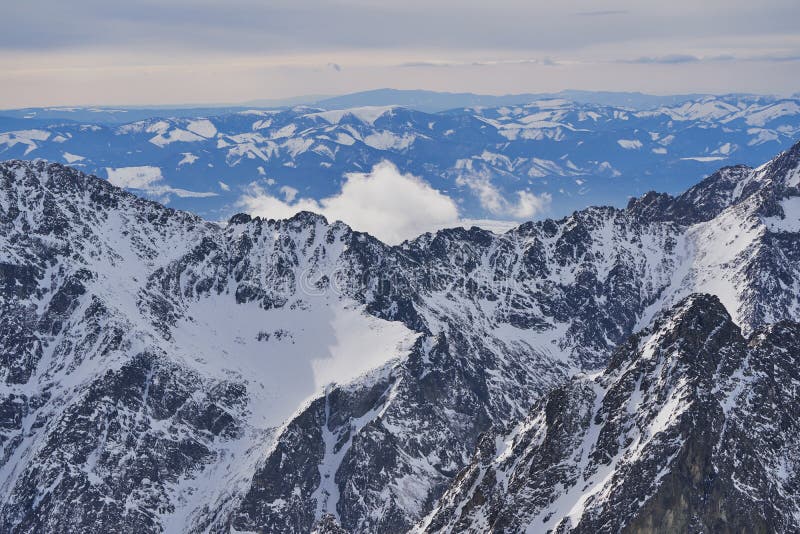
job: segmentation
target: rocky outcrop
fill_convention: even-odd
[[[502,463],[497,436],[519,435],[529,469],[573,485],[589,511],[593,484],[631,445],[674,400],[705,408],[696,414],[703,427],[670,425],[655,451],[686,465],[659,478],[669,487],[692,484],[729,460],[703,447],[718,438],[743,458],[793,445],[790,434],[778,439],[765,430],[752,450],[738,444],[745,432],[720,420],[718,390],[708,397],[709,361],[730,385],[743,367],[715,349],[755,355],[758,336],[787,337],[799,309],[797,170],[792,150],[759,169],[726,169],[681,197],[645,198],[625,210],[591,208],[562,219],[527,223],[500,236],[477,228],[442,230],[393,247],[310,212],[280,221],[238,215],[222,226],[136,197],[67,167],[37,161],[0,164],[0,417],[0,526],[10,532],[81,530],[306,532],[315,528],[342,528],[351,532],[404,532],[427,516],[432,530],[486,524],[511,529],[542,511],[554,528],[569,513],[547,506],[559,491],[545,484],[531,488],[529,478]],[[629,413],[632,396],[660,375],[627,339],[698,290],[715,295],[730,314],[729,321],[713,300],[693,300],[720,312],[702,320],[721,325],[693,362],[688,352],[663,360],[685,371],[668,374],[669,392],[659,389]],[[641,503],[641,529],[658,521],[702,520],[703,501],[683,500],[675,488]],[[757,469],[764,457],[754,456],[751,500],[770,498],[762,516],[769,527],[791,507],[792,477],[780,485]],[[658,476],[654,463],[629,463],[609,497],[609,510],[634,506],[635,487],[621,481]],[[522,500],[516,509],[497,488],[507,485]],[[571,379],[575,374],[599,372],[611,363],[605,379]],[[559,528],[601,527],[588,516]],[[763,382],[762,402],[778,397],[777,388]],[[678,437],[699,445],[682,457]],[[685,331],[680,339],[695,349],[701,341]],[[595,432],[596,453],[583,447]],[[778,470],[785,459],[776,452],[771,465]],[[788,329],[778,336],[764,325]]]
[[[649,327],[617,349],[607,370],[598,376],[577,378],[543,398],[524,421],[506,435],[486,435],[470,466],[461,472],[431,515],[417,527],[420,532],[501,532],[538,531],[594,533],[741,532],[796,532],[800,506],[795,490],[800,469],[793,447],[800,438],[800,426],[795,416],[800,398],[797,368],[800,355],[800,323],[782,323],[759,330],[746,339],[715,296],[691,295]]]

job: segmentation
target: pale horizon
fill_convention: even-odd
[[[787,96],[800,91],[800,32],[794,22],[800,18],[800,6],[791,0],[771,0],[757,4],[716,0],[700,5],[684,0],[667,5],[644,5],[630,0],[598,3],[575,1],[556,4],[505,1],[490,5],[443,2],[430,6],[415,2],[377,6],[357,1],[263,4],[242,0],[221,7],[212,2],[146,2],[142,5],[110,4],[87,0],[66,5],[50,0],[40,0],[10,7],[0,22],[0,108],[101,105],[106,106],[231,105],[253,100],[290,98],[305,95],[339,95],[385,87],[494,95],[553,92],[569,89],[601,91],[637,91],[650,94],[719,93],[749,93]]]
[[[107,110],[120,109],[152,109],[211,108],[264,107],[263,102],[301,101],[299,103],[281,107],[289,107],[322,100],[383,90],[433,92],[441,94],[472,94],[479,96],[500,97],[521,95],[554,94],[572,91],[582,91],[598,93],[638,94],[663,97],[687,95],[718,96],[733,95],[737,94],[780,98],[796,98],[800,92],[788,92],[778,93],[738,91],[718,92],[687,91],[683,92],[632,91],[604,89],[578,89],[571,87],[550,91],[486,92],[436,90],[420,88],[399,89],[395,87],[372,87],[361,90],[317,95],[285,95],[234,101],[159,102],[130,104],[115,102],[85,102],[61,104],[22,106],[0,108],[8,111],[35,108],[67,109],[72,108],[102,108]]]

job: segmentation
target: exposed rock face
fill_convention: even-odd
[[[624,210],[593,207],[561,220],[528,223],[500,236],[477,228],[445,230],[394,247],[308,212],[280,222],[236,215],[225,227],[140,199],[64,166],[11,161],[0,165],[0,431],[0,530],[15,532],[78,530],[307,532],[311,531],[404,532],[435,508],[436,526],[454,525],[462,513],[447,515],[447,503],[457,500],[477,449],[480,466],[495,461],[494,441],[479,438],[488,431],[503,435],[544,402],[548,418],[560,418],[563,440],[538,453],[537,467],[577,480],[580,468],[566,457],[565,443],[579,446],[592,423],[603,382],[569,381],[572,374],[621,365],[616,347],[662,312],[698,290],[716,294],[747,337],[767,324],[798,318],[800,206],[797,206],[798,146],[760,169],[726,169],[677,198],[647,195]],[[463,508],[498,506],[500,525],[521,522],[488,489]],[[645,410],[631,421],[642,425],[651,415]],[[692,458],[688,472],[708,465]],[[699,505],[686,501],[690,515]],[[709,411],[709,426],[720,419]]]
[[[796,532],[800,511],[797,489],[800,463],[796,453],[800,430],[796,414],[800,406],[800,323],[784,322],[761,329],[746,339],[715,296],[692,295],[617,350],[604,374],[576,378],[544,397],[527,418],[506,435],[485,435],[470,466],[459,476],[418,530],[429,532],[679,532]]]

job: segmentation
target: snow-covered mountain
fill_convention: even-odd
[[[534,420],[548,392],[573,386],[608,401],[616,380],[643,359],[630,336],[649,326],[664,310],[704,307],[728,329],[758,339],[767,324],[798,319],[800,233],[800,144],[762,166],[724,168],[677,197],[653,193],[631,201],[625,209],[591,208],[562,219],[526,223],[500,236],[478,228],[445,230],[393,246],[308,212],[280,221],[236,215],[225,226],[133,196],[100,179],[56,163],[13,161],[0,164],[0,363],[3,372],[0,483],[0,530],[13,532],[71,531],[260,532],[403,532],[413,528],[444,529],[481,507],[462,480],[503,460],[481,435],[489,431],[501,437]],[[615,411],[615,427],[598,420],[591,429],[647,428],[667,394],[700,391],[677,363],[661,385],[654,385],[630,419]],[[728,372],[736,398],[770,383],[749,378],[753,363]],[[770,443],[762,451],[777,462],[785,459],[766,424],[756,437]],[[493,510],[513,510],[515,495],[483,493]],[[786,374],[797,349],[787,345],[787,365],[775,367],[775,379],[786,387],[797,387]],[[772,515],[791,522],[794,503],[789,498],[774,503]],[[748,500],[761,499],[781,481],[773,478],[753,487]],[[605,472],[617,457],[597,455],[585,466]],[[578,423],[569,443],[594,443]],[[519,513],[517,522],[536,515],[547,498]],[[715,299],[686,298],[697,292],[714,294],[730,314],[734,327]],[[665,330],[663,319],[637,335],[642,339]],[[537,444],[506,438],[515,453]],[[575,374],[600,371],[611,361],[607,374],[570,380]],[[571,420],[584,416],[566,409],[547,412]],[[685,358],[708,360],[691,342]],[[796,483],[796,468],[786,463],[786,484]],[[520,487],[537,484],[519,472]],[[796,439],[790,419],[784,439]],[[665,353],[662,361],[685,361]],[[651,465],[673,465],[662,457]],[[675,430],[670,418],[663,432]]]
[[[717,298],[697,293],[683,300],[646,330],[628,340],[616,352],[604,373],[577,377],[540,400],[527,418],[506,434],[484,434],[470,467],[464,470],[417,530],[431,532],[572,532],[589,533],[622,532],[796,532],[800,523],[800,498],[797,491],[800,463],[797,452],[800,441],[800,323],[783,322],[763,327],[745,338]]]
[[[414,174],[455,200],[464,218],[522,220],[534,213],[520,213],[513,202],[521,193],[537,195],[550,216],[560,217],[592,205],[624,206],[630,197],[654,190],[678,193],[723,165],[761,163],[792,144],[800,133],[800,100],[742,95],[683,99],[644,110],[551,97],[520,104],[490,107],[468,107],[434,113],[394,106],[326,107],[300,107],[284,109],[197,110],[193,117],[185,110],[164,110],[165,114],[121,124],[100,111],[81,114],[98,119],[45,118],[51,110],[29,110],[21,117],[0,117],[0,158],[44,159],[66,163],[155,200],[197,213],[210,220],[223,220],[241,210],[242,196],[255,188],[290,204],[301,199],[323,199],[339,193],[346,173],[367,172],[384,160],[394,163],[401,172]]]

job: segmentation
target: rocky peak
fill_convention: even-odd
[[[33,163],[22,174],[3,167],[0,194],[0,277],[0,357],[6,385],[0,406],[7,417],[0,431],[0,472],[12,465],[19,469],[2,483],[0,530],[28,532],[124,528],[140,531],[224,531],[232,524],[237,530],[279,532],[341,527],[353,532],[403,532],[425,515],[443,492],[464,517],[452,530],[481,529],[483,516],[495,530],[515,530],[527,519],[547,528],[625,516],[660,487],[639,485],[668,476],[675,461],[686,467],[670,488],[696,488],[717,464],[685,454],[684,446],[705,453],[725,421],[747,421],[728,426],[726,447],[753,459],[745,484],[759,488],[755,496],[792,494],[793,464],[794,437],[767,428],[773,420],[791,431],[793,394],[794,337],[790,323],[747,343],[715,298],[689,293],[714,291],[747,328],[797,316],[797,232],[791,228],[767,239],[762,220],[736,209],[690,227],[610,208],[588,209],[563,219],[531,223],[500,236],[480,230],[451,229],[394,247],[308,212],[284,221],[240,216],[224,228],[124,193],[107,182],[61,167],[41,167],[41,172],[64,172],[62,189],[50,188]],[[761,423],[759,447],[744,451],[732,431]],[[756,395],[766,419],[754,419],[738,395]],[[787,466],[786,482],[767,476],[758,465]],[[575,372],[602,369],[619,343],[608,372],[568,379]],[[578,504],[588,511],[584,519],[564,515]],[[451,526],[452,511],[428,525]],[[650,328],[652,315],[679,302]],[[649,196],[650,213],[665,197]],[[470,460],[477,446],[480,458],[473,469]],[[773,348],[783,338],[783,360]],[[286,369],[301,377],[282,381]],[[105,494],[102,511],[91,507]]]
[[[795,518],[800,516],[800,500],[794,490],[800,469],[791,444],[800,439],[800,424],[793,415],[800,402],[797,365],[800,361],[800,325],[788,321],[765,328],[746,341],[717,298],[706,295],[691,295],[619,348],[609,369],[600,375],[579,377],[548,394],[534,406],[528,418],[505,435],[485,436],[470,466],[460,473],[434,510],[416,529],[426,532],[544,531],[563,533],[660,532],[794,532]]]
[[[766,165],[765,170],[765,174],[779,176],[795,176],[800,166],[800,141],[788,149],[783,152]]]
[[[730,344],[744,343],[740,328],[732,321],[731,317],[717,296],[706,294],[693,294],[686,297],[670,310],[665,311],[651,326],[638,334],[614,353],[607,369],[607,374],[646,363],[648,367],[678,364],[684,368],[679,371],[683,374],[690,373],[694,377],[704,376],[707,380],[717,371],[726,355],[725,347]],[[637,350],[633,350],[629,343],[637,343]]]
[[[237,213],[230,217],[228,221],[228,225],[235,225],[246,224],[252,221],[254,219],[251,215],[244,213]]]
[[[742,184],[753,171],[750,167],[740,165],[721,169],[680,195],[674,197],[665,193],[649,192],[638,198],[629,200],[627,210],[634,215],[650,221],[669,221],[687,225],[710,220],[741,198],[741,194],[736,194],[737,188],[741,188]]]
[[[800,187],[800,143],[797,143],[757,170],[744,165],[724,167],[676,197],[663,193],[649,192],[638,198],[629,200],[627,210],[636,216],[651,221],[670,221],[685,225],[711,220],[728,207],[741,203],[756,194],[761,194],[760,204],[768,205],[772,197],[785,195],[786,189]]]
[[[319,224],[328,226],[328,220],[323,215],[313,212],[304,210],[298,212],[286,220],[292,223],[296,223],[302,225],[314,225]]]

